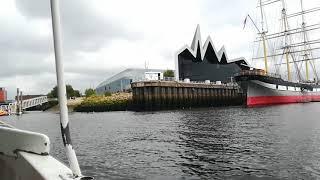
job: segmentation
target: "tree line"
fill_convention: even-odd
[[[68,98],[76,97],[80,97],[84,96],[80,93],[80,91],[75,89],[70,85],[68,85],[70,84],[66,85],[67,98],[70,99]],[[47,95],[48,98],[58,98],[58,89],[56,85]],[[89,88],[85,90],[84,95],[85,96],[88,97],[96,94],[95,90],[91,88]]]

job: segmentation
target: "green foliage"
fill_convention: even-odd
[[[164,73],[164,77],[174,77],[174,71],[172,70],[166,70]]]
[[[80,93],[79,90],[74,90],[72,86],[70,85],[66,85],[67,98],[74,97],[80,97]],[[47,94],[48,98],[57,98],[58,96],[58,89],[56,85],[51,91]]]
[[[58,97],[57,86],[56,86],[47,94],[48,98],[57,98]]]
[[[74,90],[72,86],[70,85],[66,85],[67,98],[74,97]]]
[[[108,96],[112,96],[112,93],[110,92],[105,92],[105,94],[103,95]]]
[[[81,97],[81,94],[79,90],[74,90],[74,96],[77,97]]]
[[[90,88],[88,89],[86,89],[85,92],[85,96],[88,97],[95,95],[96,95],[96,93],[94,89]]]
[[[93,96],[85,98],[80,105],[77,105],[74,109],[74,111],[79,112],[97,112],[116,111],[123,111],[127,109],[129,104],[132,102],[132,97],[130,93],[115,93],[117,94],[113,94],[110,96]]]
[[[46,109],[48,109],[55,106],[59,104],[57,100],[52,100],[54,101],[48,101],[48,108]]]

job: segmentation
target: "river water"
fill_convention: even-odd
[[[83,174],[93,176],[97,179],[258,179],[320,179],[320,103],[309,103],[258,108],[230,107],[186,110],[176,111],[146,112],[71,113],[70,117],[73,142]],[[51,154],[63,162],[67,163],[60,134],[59,123],[59,114],[51,112],[29,112],[20,117],[16,116],[0,117],[1,120],[22,129],[40,132],[48,135],[51,141]]]

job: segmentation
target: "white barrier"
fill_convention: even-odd
[[[39,96],[39,97],[23,100],[21,106],[23,107],[20,109],[24,110],[28,108],[30,108],[35,106],[42,105],[44,103],[48,102],[48,100],[47,96]],[[17,111],[17,109],[20,104],[16,101],[14,103],[10,103],[7,105],[2,105],[0,106],[0,110],[6,111],[10,114],[18,112]]]

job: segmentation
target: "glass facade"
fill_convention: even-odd
[[[131,83],[134,82],[141,81],[145,80],[145,73],[148,72],[163,72],[166,70],[152,69],[127,69],[113,76],[99,84],[96,89],[97,94],[103,94],[107,92],[111,92],[111,93],[124,91],[130,89],[131,87]]]

